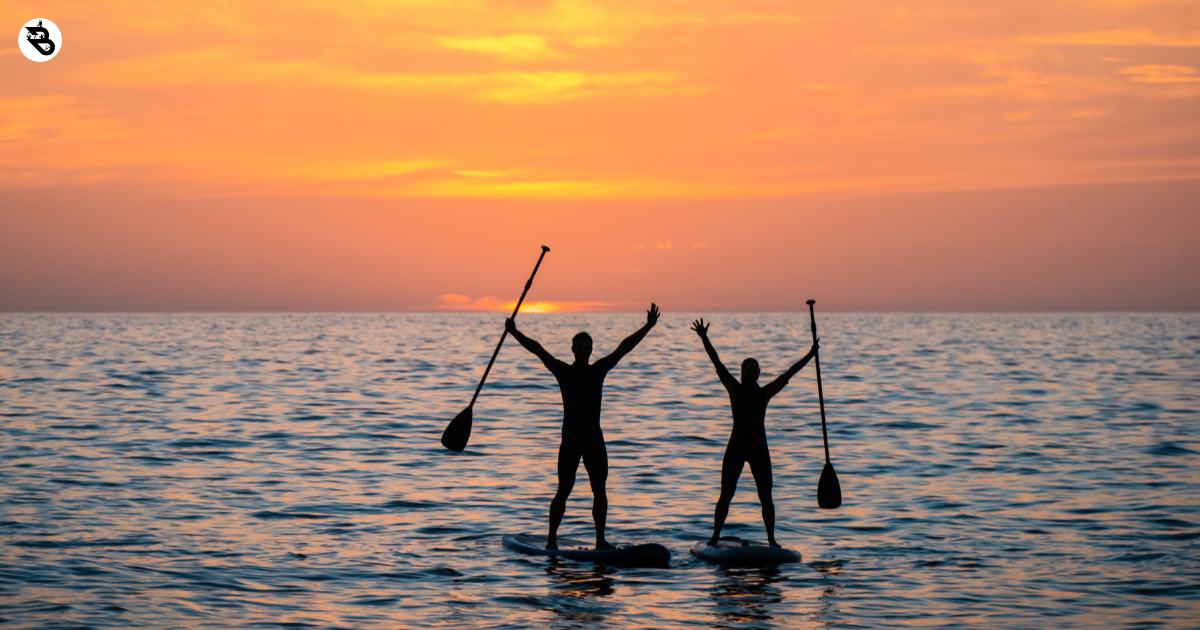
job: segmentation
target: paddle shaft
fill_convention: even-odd
[[[495,349],[468,407],[473,407],[496,358],[507,336],[507,329],[505,329],[500,340]],[[542,252],[529,279],[526,284],[522,293],[512,314],[512,318],[515,318],[524,299],[540,266],[545,254],[549,251],[548,247],[542,245]]]
[[[819,349],[813,356],[818,386],[818,391],[822,425],[822,431],[826,461],[830,461],[825,415],[819,358]],[[817,342],[817,327],[815,322],[814,305],[816,300],[807,300],[810,311],[810,322],[814,345]]]

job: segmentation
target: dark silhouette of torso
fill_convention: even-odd
[[[738,383],[730,393],[733,421],[731,439],[752,443],[766,443],[765,424],[765,414],[768,401],[766,393],[757,383]]]
[[[571,364],[555,359],[553,363],[546,363],[547,367],[557,380],[563,401],[563,421],[562,432],[565,439],[577,440],[581,439],[592,440],[602,436],[600,421],[604,380],[616,362],[603,359],[589,365]]]

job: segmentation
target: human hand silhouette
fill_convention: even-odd
[[[505,329],[508,333],[512,333],[516,332],[516,328],[515,323],[511,317],[505,319]]]
[[[647,312],[647,325],[651,327],[655,325],[659,317],[660,312],[656,304],[652,303],[650,308]]]
[[[816,355],[819,347],[819,337],[813,343],[807,357],[810,358]]]
[[[704,321],[702,318],[693,322],[692,329],[702,338],[706,338],[709,325],[704,323]]]

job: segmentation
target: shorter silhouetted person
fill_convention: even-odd
[[[699,335],[720,379],[730,396],[733,420],[733,427],[722,463],[720,496],[715,509],[713,533],[708,545],[716,546],[744,464],[749,463],[757,488],[769,544],[778,548],[774,535],[774,510],[772,496],[773,477],[764,423],[767,404],[816,353],[819,344],[814,343],[809,353],[780,376],[764,387],[758,386],[759,366],[755,358],[748,358],[742,363],[740,384],[730,373],[720,360],[716,350],[708,339],[708,325],[701,319],[693,322],[693,330]]]
[[[540,344],[521,333],[511,318],[506,320],[506,329],[524,347],[538,357],[558,381],[563,402],[563,425],[557,465],[558,487],[550,508],[547,549],[557,549],[557,531],[564,514],[567,500],[573,488],[581,458],[588,474],[594,499],[592,511],[596,530],[596,550],[614,549],[604,538],[607,510],[606,483],[608,472],[608,458],[600,421],[603,383],[608,372],[642,340],[659,318],[659,310],[653,303],[648,311],[646,324],[619,344],[615,352],[591,364],[587,363],[593,349],[592,338],[585,332],[578,333],[571,341],[575,362],[568,364],[550,355]]]

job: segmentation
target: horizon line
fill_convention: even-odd
[[[495,310],[458,310],[436,309],[402,310],[90,310],[0,310],[0,315],[110,315],[161,314],[198,315],[256,315],[279,314],[478,314],[503,313]],[[1098,310],[858,310],[832,309],[820,311],[826,313],[873,314],[1168,314],[1200,313],[1199,309]],[[807,313],[807,310],[687,310],[663,312],[664,316],[668,314],[706,314],[710,313],[729,314],[784,314]],[[522,309],[521,314],[529,316],[624,313],[644,313],[644,310],[581,311],[527,312]]]

